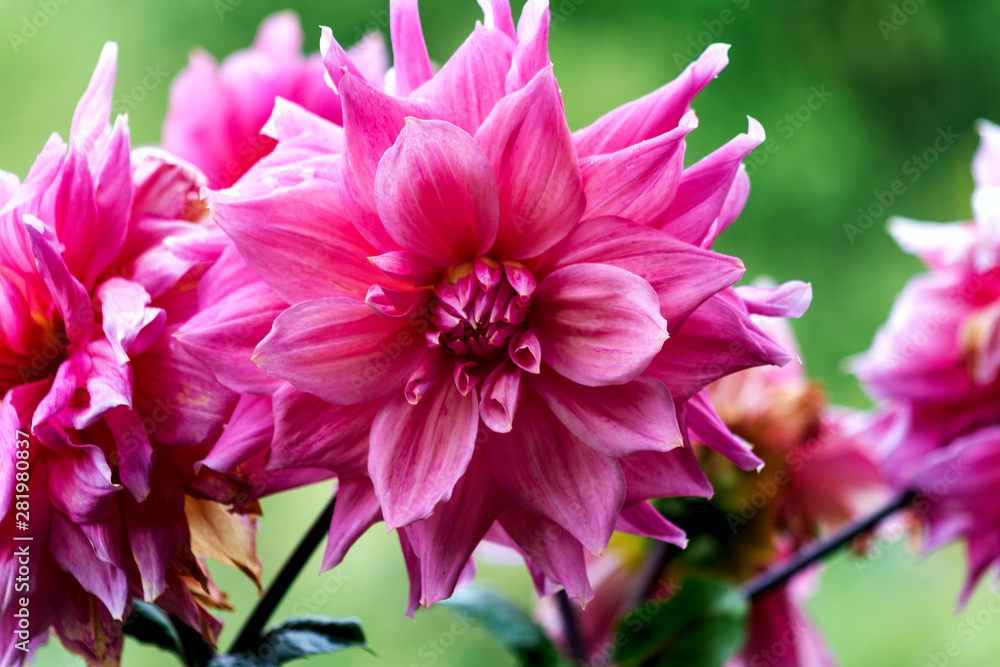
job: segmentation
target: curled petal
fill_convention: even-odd
[[[498,433],[508,433],[512,428],[520,397],[521,375],[522,371],[509,360],[505,360],[493,370],[483,383],[479,411],[481,417],[486,426]]]

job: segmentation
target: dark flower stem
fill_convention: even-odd
[[[337,497],[334,496],[288,559],[245,624],[231,649],[231,653],[251,650],[257,645],[266,624],[299,573],[329,530]]]
[[[825,539],[811,544],[795,554],[791,558],[775,567],[765,571],[744,583],[740,588],[746,598],[754,598],[783,583],[799,572],[822,560],[863,534],[873,529],[883,520],[908,506],[918,495],[912,491],[904,491],[886,503],[882,508],[867,516],[845,526]]]
[[[555,595],[561,617],[563,621],[565,640],[571,656],[578,665],[588,665],[586,650],[584,644],[577,611],[565,590],[561,590]]]

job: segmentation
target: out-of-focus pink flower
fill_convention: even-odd
[[[244,428],[232,415],[239,396],[216,381],[211,372],[178,345],[172,335],[197,306],[190,296],[204,267],[225,246],[225,238],[202,221],[206,209],[198,194],[204,179],[195,169],[157,150],[131,152],[126,118],[109,123],[117,48],[109,43],[75,112],[68,144],[54,133],[22,183],[12,174],[0,173],[0,262],[0,502],[0,666],[21,664],[28,656],[16,644],[35,650],[53,629],[67,647],[95,664],[118,664],[122,645],[122,620],[128,615],[133,596],[155,602],[214,641],[221,626],[198,602],[223,604],[199,558],[228,552],[210,533],[229,521],[229,535],[240,535],[230,559],[251,573],[260,568],[253,553],[253,525],[249,519],[219,513],[205,499],[231,501],[240,490],[222,477],[195,473],[194,466],[222,432],[227,420],[233,437]],[[200,496],[198,515],[186,516],[185,490]],[[15,616],[26,598],[31,616],[26,629]],[[14,551],[25,543],[31,548],[26,560]],[[15,468],[15,462],[27,460],[29,469]],[[20,515],[27,494],[28,519]]]
[[[267,459],[270,468],[321,468],[337,472],[341,485],[324,567],[334,567],[361,533],[380,519],[398,531],[413,586],[411,609],[449,596],[484,536],[521,551],[541,592],[560,584],[581,601],[591,598],[583,554],[602,552],[615,528],[682,544],[684,535],[648,505],[648,498],[711,493],[687,443],[687,429],[752,469],[761,462],[723,427],[703,390],[710,382],[740,369],[792,359],[749,318],[752,311],[788,315],[786,291],[802,296],[801,283],[743,298],[730,287],[743,275],[743,263],[708,249],[741,210],[749,189],[741,159],[764,138],[760,124],[685,170],[685,136],[697,126],[690,101],[727,64],[725,45],[712,46],[675,81],[571,134],[546,49],[550,17],[546,1],[528,1],[516,29],[506,0],[483,0],[486,18],[436,74],[431,69],[414,0],[390,4],[394,96],[381,91],[325,29],[321,43],[326,72],[341,96],[343,129],[289,102],[280,102],[264,130],[279,145],[229,189],[210,194],[211,212],[263,283],[254,287],[267,303],[255,319],[248,292],[219,301],[181,334],[185,344],[223,379],[273,396],[276,431]],[[274,323],[262,341],[254,336],[269,317]],[[224,337],[227,311],[237,336]]]
[[[1000,128],[984,121],[980,125],[981,143],[972,165],[976,188],[972,200],[974,221],[946,224],[924,223],[895,219],[889,228],[901,247],[922,259],[931,271],[912,278],[898,298],[885,325],[878,331],[870,349],[852,361],[852,368],[878,405],[872,431],[883,436],[884,469],[896,486],[919,491],[925,498],[916,508],[928,525],[928,549],[958,537],[968,539],[970,573],[966,597],[986,570],[1000,559],[1000,515],[986,490],[994,487],[1000,471],[995,462],[1000,450],[994,427],[1000,420]]]
[[[163,128],[163,147],[199,167],[207,176],[210,187],[229,187],[254,163],[273,149],[275,140],[260,134],[278,97],[291,101],[336,124],[342,123],[340,98],[324,80],[320,54],[302,55],[303,35],[298,17],[293,12],[282,12],[269,17],[262,23],[252,47],[228,56],[220,66],[211,55],[199,50],[191,54],[190,63],[177,77],[171,87],[169,107]],[[381,35],[374,33],[365,37],[348,52],[371,84],[382,89],[388,58]]]

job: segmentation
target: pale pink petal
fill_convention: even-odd
[[[129,362],[129,353],[140,354],[162,333],[166,319],[166,313],[163,309],[148,307],[152,298],[143,287],[134,282],[117,277],[112,277],[100,285],[96,291],[96,295],[101,304],[104,332],[120,363]],[[133,346],[138,340],[139,344],[134,351]]]
[[[744,302],[751,314],[771,317],[792,318],[802,317],[808,308],[812,298],[812,291],[811,284],[800,281],[789,281],[775,287],[761,287],[749,285],[737,287],[736,292]]]
[[[977,188],[1000,187],[1000,176],[997,172],[996,165],[1000,163],[1000,126],[985,120],[980,120],[977,124],[976,128],[980,136],[980,142],[973,159],[972,169],[975,182]]]
[[[668,336],[667,323],[660,314],[658,297],[652,287],[643,279],[623,269],[601,264],[577,264],[556,270],[543,280],[536,291],[532,308],[532,329],[538,337],[545,363],[558,373],[580,384],[591,386],[626,383],[641,374],[659,352]]]
[[[132,213],[133,187],[130,154],[130,140],[127,122],[124,116],[119,116],[115,123],[100,160],[96,166],[94,179],[96,211],[96,225],[92,232],[94,239],[86,265],[86,270],[80,274],[83,283],[89,286],[94,284],[98,276],[108,267],[124,246],[129,226],[129,217]],[[64,237],[75,243],[81,239],[75,236]],[[59,227],[60,235],[63,228]]]
[[[203,466],[218,472],[227,473],[235,471],[240,465],[268,448],[272,441],[275,429],[271,397],[243,394],[240,398],[227,424],[226,428],[206,456],[194,464],[197,473]]]
[[[280,142],[286,142],[298,139],[306,141],[318,149],[322,149],[333,152],[343,151],[344,133],[341,127],[315,114],[298,104],[279,96],[274,102],[274,107],[268,121],[261,129],[261,133]]]
[[[667,452],[641,452],[617,459],[625,476],[627,490],[626,501],[633,502],[650,498],[673,497],[693,497],[710,498],[713,494],[713,490],[689,443],[682,448],[676,448]]]
[[[643,501],[624,507],[619,515],[616,526],[616,530],[676,545],[681,548],[686,548],[688,541],[685,532],[669,521],[648,502]]]
[[[377,398],[401,389],[426,352],[426,346],[423,337],[412,323],[381,318],[363,303],[344,298],[331,298],[303,302],[286,310],[276,319],[272,330],[256,349],[255,362],[268,374],[288,381],[298,389],[312,393],[331,403],[349,405]]]
[[[370,437],[369,473],[381,505],[387,526],[391,529],[407,525],[430,516],[438,503],[450,499],[455,485],[466,469],[472,457],[479,423],[478,398],[475,390],[463,397],[449,377],[443,377],[433,384],[417,405],[411,405],[401,393],[389,397],[375,419]]]
[[[625,495],[625,480],[615,459],[602,454],[587,446],[570,433],[549,410],[534,392],[524,386],[519,411],[512,431],[507,434],[491,434],[486,443],[494,475],[513,500],[526,509],[554,521],[578,539],[584,547],[596,554],[606,548]]]
[[[100,448],[92,445],[73,445],[68,443],[63,451],[46,462],[47,472],[47,493],[53,508],[65,515],[75,524],[96,522],[109,505],[113,496],[121,487],[113,483],[111,471]]]
[[[114,566],[104,562],[98,558],[89,542],[78,526],[58,512],[54,512],[49,536],[50,544],[49,550],[59,567],[73,576],[85,590],[95,595],[103,604],[114,618],[122,620],[129,593],[125,572]]]
[[[97,65],[85,92],[79,101],[75,110],[70,133],[71,141],[87,153],[108,130],[109,120],[111,114],[113,89],[116,72],[117,46],[114,42],[107,42],[103,48]]]
[[[586,205],[581,176],[558,89],[550,67],[537,74],[525,88],[502,99],[476,133],[476,141],[488,157],[497,176],[500,199],[500,220],[499,235],[493,250],[499,258],[516,260],[534,257],[555,244],[578,223]]]
[[[118,406],[133,406],[133,392],[132,371],[128,365],[119,362],[112,346],[103,338],[90,342],[85,351],[90,358],[90,370],[85,381],[86,397],[86,405],[72,405],[65,409],[65,413],[73,427],[77,429],[86,428],[98,420],[109,410]]]
[[[397,95],[405,97],[432,77],[433,73],[420,21],[417,0],[390,0],[390,31]]]
[[[512,39],[516,39],[514,25],[509,0],[477,0],[484,13],[484,24],[487,29],[496,29],[507,35]]]
[[[498,433],[506,433],[511,430],[520,398],[521,375],[522,371],[508,359],[495,368],[483,383],[481,390],[481,400],[479,408],[480,415],[485,425],[492,430]]]
[[[643,451],[667,451],[684,445],[670,393],[661,382],[641,377],[622,385],[589,387],[575,383],[547,370],[529,381],[531,385],[566,428],[584,443],[605,454],[617,457]]]
[[[760,470],[765,463],[752,451],[752,446],[742,438],[732,433],[718,415],[707,393],[702,391],[689,399],[684,405],[689,429],[693,438],[724,455],[744,470]]]
[[[408,119],[397,140],[380,161],[375,184],[375,196],[379,213],[387,231],[405,250],[413,251],[437,266],[448,266],[479,257],[489,250],[497,236],[499,206],[496,179],[489,161],[470,136],[459,128],[445,122]]]
[[[289,60],[293,61],[299,57],[303,46],[304,38],[299,19],[295,12],[285,10],[268,16],[261,22],[254,39],[253,48],[266,53],[277,60]]]
[[[340,564],[350,547],[373,525],[381,519],[381,509],[370,480],[363,475],[340,478],[337,491],[337,500],[332,519],[321,571],[329,570]]]
[[[134,411],[124,406],[118,406],[105,413],[104,421],[111,431],[115,443],[117,455],[114,459],[118,467],[122,484],[129,490],[138,502],[145,500],[150,491],[150,477],[153,465],[154,455],[147,430],[148,424]]]
[[[326,75],[333,88],[337,90],[340,82],[344,75],[349,73],[362,79],[366,78],[358,69],[347,53],[335,38],[331,29],[321,25],[320,51]]]
[[[540,71],[551,65],[548,50],[548,42],[551,18],[548,0],[528,0],[522,9],[517,26],[517,46],[514,51],[510,70],[506,82],[506,90],[508,94],[521,89]]]

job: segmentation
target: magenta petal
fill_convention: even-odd
[[[103,417],[113,435],[117,451],[117,463],[122,483],[132,494],[138,503],[144,501],[150,492],[150,477],[153,465],[154,454],[144,422],[136,412],[124,406],[120,406],[109,410]]]
[[[440,504],[429,518],[413,523],[403,528],[420,562],[421,578],[421,604],[427,606],[451,596],[474,550],[508,501],[506,496],[491,475],[484,454],[480,453],[473,458],[465,472],[456,484],[449,500]]]
[[[641,373],[659,352],[667,338],[667,323],[660,314],[658,297],[652,287],[643,279],[623,269],[601,264],[577,264],[556,270],[543,280],[536,291],[531,313],[532,327],[540,342],[545,363],[560,374],[580,384],[591,386],[626,383]]]
[[[512,39],[516,39],[516,35],[509,0],[477,0],[484,13],[484,24],[487,29],[496,29],[503,33]]]
[[[388,398],[376,417],[370,434],[369,473],[381,504],[386,523],[390,530],[429,517],[438,503],[449,499],[456,483],[465,471],[472,457],[479,423],[478,398],[475,390],[463,397],[449,377],[444,377],[435,382],[416,405],[411,405],[401,393]]]
[[[617,457],[642,451],[667,451],[684,445],[670,393],[661,382],[641,377],[622,385],[591,387],[579,385],[551,372],[544,372],[530,380],[531,385],[566,428],[584,443],[602,453]]]
[[[537,74],[525,88],[502,99],[476,133],[476,141],[488,157],[497,176],[500,198],[500,226],[494,252],[499,258],[515,260],[531,258],[551,247],[578,223],[586,205],[578,162],[566,121],[557,85],[551,67]]]
[[[271,397],[243,394],[240,398],[227,424],[226,428],[206,456],[194,465],[197,473],[203,466],[218,472],[227,473],[235,471],[237,467],[268,448],[272,441],[275,429]]]
[[[744,302],[751,314],[771,317],[796,318],[803,316],[810,304],[812,296],[811,284],[800,281],[789,281],[775,287],[766,288],[748,285],[737,287],[736,292]]]
[[[387,231],[403,248],[419,254],[435,265],[448,266],[480,257],[491,247],[497,235],[499,206],[496,179],[489,161],[470,135],[446,122],[409,119],[395,143],[385,154],[379,163],[375,185],[375,196],[379,213]]]
[[[676,545],[681,548],[686,548],[688,541],[685,532],[665,518],[648,502],[643,501],[624,507],[619,516],[616,526],[616,530]]]
[[[511,431],[520,397],[521,375],[522,371],[509,360],[505,360],[494,369],[483,383],[481,390],[481,400],[479,408],[480,416],[487,427],[498,433],[506,433]]]
[[[255,362],[268,374],[286,380],[300,390],[312,393],[331,403],[346,405],[367,401],[400,389],[426,352],[425,343],[415,326],[403,321],[385,319],[377,315],[363,303],[344,298],[331,298],[303,302],[284,311],[275,321],[270,333],[257,347]]]
[[[421,256],[415,253],[404,251],[395,251],[368,258],[371,263],[388,276],[418,287],[423,286],[431,286],[436,283],[441,273],[441,269],[433,265]]]
[[[487,442],[493,474],[513,500],[526,509],[554,521],[574,536],[592,553],[600,553],[606,548],[625,495],[625,482],[620,468],[614,459],[598,452],[581,442],[565,428],[531,389],[524,386],[518,416],[509,434],[492,434]]]
[[[178,521],[165,522],[163,517],[184,516],[184,496],[180,484],[168,484],[154,478],[151,492],[145,502],[137,503],[126,496],[122,502],[124,520],[128,528],[129,545],[140,576],[144,599],[149,602],[159,597],[167,587],[168,569],[171,563],[180,553],[189,538],[186,524]]]
[[[268,469],[282,469],[308,467],[332,470],[341,476],[358,475],[367,471],[368,453],[368,434],[382,401],[344,406],[332,405],[313,395],[299,391],[286,384],[273,397],[275,434],[268,457]]]
[[[687,401],[684,406],[686,413],[688,426],[693,438],[714,449],[731,460],[744,470],[760,470],[765,463],[752,452],[752,446],[743,439],[731,432],[716,412],[706,391],[702,391]]]
[[[551,18],[548,0],[528,0],[522,9],[517,28],[517,46],[514,51],[510,71],[506,80],[506,90],[508,94],[519,90],[529,83],[538,72],[551,65],[548,50],[548,42]]]
[[[420,607],[420,601],[422,593],[421,572],[420,561],[414,552],[406,533],[404,530],[399,530],[398,534],[405,565],[410,584],[408,605],[406,615],[408,618],[413,619],[415,611]]]
[[[536,334],[529,329],[524,329],[513,337],[508,346],[508,352],[512,361],[523,370],[533,374],[539,374],[541,367],[541,345]]]
[[[340,81],[345,74],[349,73],[362,79],[366,78],[357,68],[347,53],[334,37],[331,28],[321,25],[320,52],[322,56],[322,61],[329,81],[335,90],[338,88]]]
[[[587,201],[587,209],[582,217],[589,218],[612,215],[645,225],[658,220],[669,208],[681,178],[685,148],[684,139],[697,123],[692,114],[692,119],[672,131],[613,153],[593,156],[581,159],[581,169]]]
[[[98,287],[96,295],[101,304],[104,332],[113,349],[119,362],[124,363],[129,362],[129,352],[137,339],[141,334],[154,340],[162,332],[166,319],[166,313],[162,308],[148,308],[151,298],[147,291],[141,286],[124,278],[112,277]]]
[[[133,400],[132,372],[128,364],[123,364],[119,362],[111,345],[103,338],[94,341],[87,346],[86,353],[91,357],[90,369],[85,385],[89,399],[88,404],[84,406],[67,408],[66,412],[74,428],[82,429],[91,425],[103,416],[105,412],[118,406],[132,406]]]
[[[559,583],[564,587],[568,595],[586,604],[594,597],[587,574],[584,548],[576,538],[555,523],[511,503],[501,515],[499,521],[504,530],[530,560],[535,565],[551,580]]]
[[[94,308],[87,290],[70,272],[58,249],[59,243],[51,232],[36,218],[27,214],[24,218],[26,232],[40,273],[44,280],[62,317],[68,340],[79,345],[84,345],[90,341],[94,324]]]
[[[658,136],[675,128],[690,109],[691,100],[728,64],[728,45],[713,44],[675,80],[639,99],[628,103],[610,112],[591,125],[573,134],[579,155],[586,156],[615,152],[645,140]]]
[[[32,427],[35,428],[47,422],[68,407],[77,389],[84,386],[92,370],[92,364],[90,356],[80,351],[74,351],[58,368],[52,381],[52,385],[45,396],[38,404],[32,419]]]
[[[478,25],[473,32],[444,65],[428,82],[412,93],[415,97],[429,100],[450,113],[454,124],[470,133],[475,133],[505,92],[505,79],[510,69],[514,42],[501,32]]]
[[[343,128],[317,115],[297,104],[282,97],[277,97],[274,102],[274,107],[268,121],[261,129],[261,133],[280,142],[289,142],[296,140],[306,142],[321,151],[342,152],[344,143]]]
[[[391,44],[394,60],[393,65],[396,81],[396,94],[401,97],[405,97],[432,77],[433,73],[420,21],[417,0],[390,0],[390,32]]]
[[[48,497],[53,507],[77,524],[96,522],[110,504],[111,498],[121,487],[113,483],[111,471],[100,448],[92,445],[68,445],[59,455],[46,462],[47,472],[47,489]]]
[[[679,241],[666,232],[616,218],[608,217],[585,221],[571,231],[569,235],[547,253],[535,271],[543,276],[553,269],[581,263],[600,263],[620,267],[646,280],[658,295],[661,313],[666,319],[672,336],[680,330],[689,315],[709,298],[721,290],[734,284],[744,275],[744,265],[740,260]]]
[[[321,570],[325,572],[339,565],[352,545],[373,525],[382,518],[380,506],[370,480],[365,475],[340,478],[337,493],[337,499],[329,531],[328,539]]]
[[[54,512],[49,536],[50,544],[50,552],[60,568],[72,575],[84,589],[93,594],[101,601],[114,618],[122,620],[128,597],[128,583],[124,572],[118,568],[102,561],[97,557],[90,543],[79,527],[58,512]]]
[[[94,239],[82,278],[84,285],[93,285],[99,274],[107,268],[124,246],[129,227],[129,220],[132,213],[133,187],[129,132],[126,118],[120,115],[116,120],[100,160],[95,169],[95,200],[97,212],[96,227],[92,232]]]
[[[713,494],[713,489],[701,467],[689,443],[682,448],[676,448],[667,452],[642,452],[618,458],[626,481],[626,502],[633,502],[650,498],[671,497],[691,497],[710,498]]]
[[[70,136],[73,143],[88,152],[107,131],[112,108],[112,100],[117,60],[117,45],[113,42],[107,42],[103,48],[97,65],[85,92],[77,104],[72,121]]]

